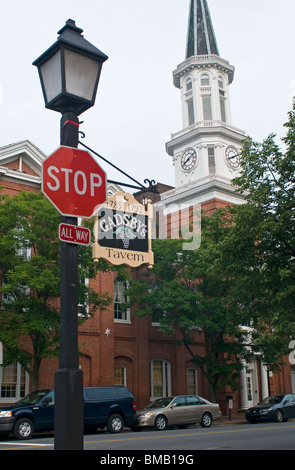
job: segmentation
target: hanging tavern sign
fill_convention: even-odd
[[[151,234],[152,206],[149,200],[146,206],[141,204],[130,194],[119,191],[107,200],[109,201],[100,210],[95,218],[93,254],[94,261],[103,258],[115,265],[125,264],[132,267],[137,267],[143,264],[148,264],[148,268],[152,268],[154,261],[151,246]]]

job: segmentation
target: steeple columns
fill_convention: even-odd
[[[230,77],[224,67],[220,67],[216,63],[212,65],[191,66],[184,71],[181,75],[175,73],[181,92],[182,111],[183,129],[196,124],[207,127],[211,127],[221,122],[231,124],[231,113],[229,95],[229,83]],[[197,56],[194,62],[197,62]]]

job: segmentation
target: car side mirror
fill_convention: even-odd
[[[42,406],[48,406],[51,402],[52,404],[52,397],[49,397],[45,398],[42,404]]]

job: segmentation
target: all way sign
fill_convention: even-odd
[[[59,225],[59,236],[60,240],[64,242],[77,244],[84,245],[89,245],[91,237],[90,236],[90,230],[86,228],[81,227],[63,223]]]

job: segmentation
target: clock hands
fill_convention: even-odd
[[[232,168],[236,169],[239,167],[240,163],[240,159],[241,153],[239,153],[237,149],[233,146],[229,146],[226,150],[226,158],[229,164]]]
[[[185,165],[192,159],[192,155],[191,154],[185,159],[184,164]]]

